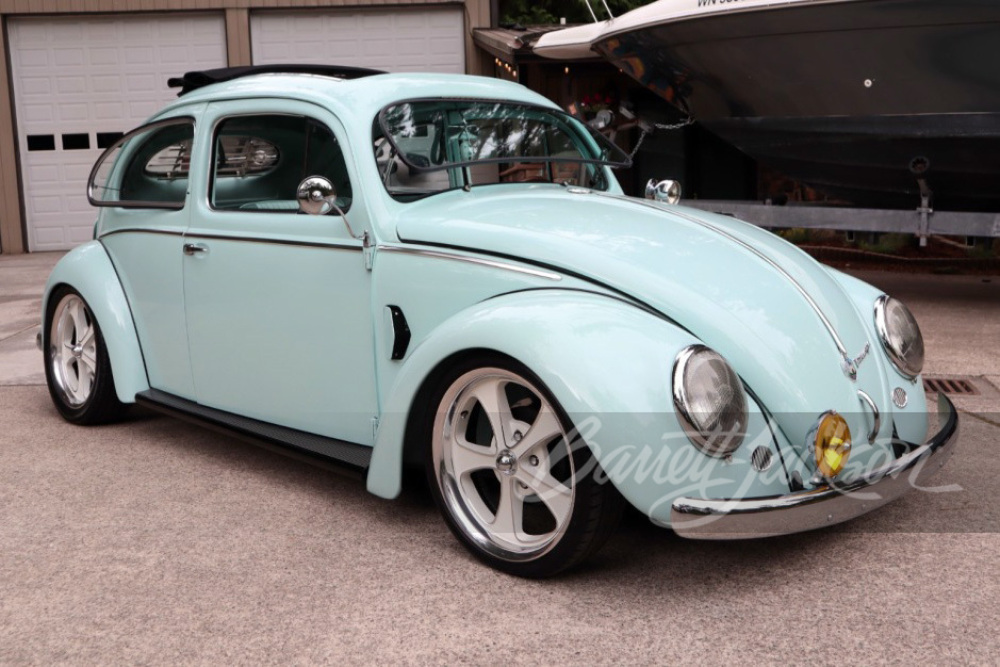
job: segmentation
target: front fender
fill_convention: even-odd
[[[922,377],[908,378],[902,375],[888,358],[879,340],[879,336],[874,325],[874,303],[884,292],[880,289],[842,272],[829,268],[827,269],[852,300],[865,326],[874,348],[873,353],[878,356],[883,372],[889,383],[886,388],[886,395],[896,387],[904,388],[910,398],[903,407],[886,402],[883,409],[887,415],[891,414],[891,420],[897,436],[908,442],[922,442],[927,436],[929,425],[927,400],[922,386]]]
[[[145,366],[129,305],[116,272],[103,246],[97,241],[91,241],[72,250],[59,261],[49,276],[42,302],[42,319],[44,328],[49,298],[54,288],[60,285],[67,285],[81,294],[98,322],[110,359],[117,397],[124,403],[134,403],[136,393],[149,389]]]
[[[592,446],[593,435],[586,432],[585,422],[596,415],[605,421],[596,437],[613,433],[614,446],[626,441],[637,442],[655,434],[679,432],[672,406],[670,374],[674,358],[683,347],[699,342],[689,333],[663,319],[620,300],[594,293],[557,290],[513,293],[481,302],[445,321],[412,352],[386,396],[367,481],[368,491],[389,499],[400,493],[405,429],[411,410],[436,409],[413,403],[422,384],[443,360],[463,351],[486,348],[513,357],[531,369],[542,380]],[[592,447],[599,458],[612,447]]]

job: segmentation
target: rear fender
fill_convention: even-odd
[[[148,379],[130,308],[115,269],[103,246],[97,241],[91,241],[72,250],[59,261],[51,273],[45,288],[42,306],[43,330],[50,296],[57,286],[66,285],[80,293],[97,320],[109,355],[117,397],[124,403],[134,403],[136,393],[149,389]],[[42,332],[47,341],[48,332]]]

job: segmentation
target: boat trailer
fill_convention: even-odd
[[[715,213],[732,216],[768,229],[791,228],[825,229],[866,233],[909,233],[919,237],[921,246],[925,246],[929,235],[977,237],[1000,237],[1000,212],[970,212],[936,211],[929,205],[929,193],[923,192],[921,198],[921,206],[915,210],[849,208],[790,202],[785,205],[775,205],[770,202],[685,199],[683,205]]]

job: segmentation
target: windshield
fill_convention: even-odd
[[[558,110],[510,102],[438,99],[402,102],[383,108],[374,127],[374,148],[383,183],[395,198],[407,201],[454,188],[500,183],[544,182],[582,186],[604,190],[609,186],[604,167],[629,167],[631,159],[610,141],[570,115]]]

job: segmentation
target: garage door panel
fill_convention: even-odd
[[[30,120],[26,120],[24,124],[28,133],[33,133],[32,129],[39,126],[43,127],[52,122],[55,118],[55,114],[51,105],[45,104],[25,104],[19,108],[19,116]]]
[[[38,49],[25,49],[14,53],[14,66],[22,68],[39,67],[48,67],[49,63],[49,51]]]
[[[93,48],[87,52],[85,59],[81,53],[81,60],[76,62],[84,62],[91,67],[118,67],[121,60],[119,51],[115,48]]]
[[[460,7],[382,10],[372,9],[341,11],[317,11],[280,13],[260,12],[251,15],[251,38],[254,63],[259,64],[314,62],[339,65],[367,67],[397,72],[410,71],[429,71],[451,73],[464,73],[464,16]]]
[[[86,88],[84,80],[74,77],[66,77],[62,76],[56,78],[55,85],[57,94],[63,96],[84,93]],[[38,90],[29,87],[29,82],[36,82],[39,84],[44,84],[44,88],[51,88],[48,78],[34,78],[23,81],[22,88],[25,94],[45,94],[46,91]]]
[[[85,123],[88,118],[89,113],[88,104],[79,103],[77,104],[67,104],[60,107],[59,120],[70,122],[82,121],[81,125]]]
[[[122,78],[118,75],[100,75],[91,78],[92,91],[100,93],[117,92],[122,88]]]
[[[86,61],[86,55],[83,49],[76,49],[63,47],[55,52],[55,64],[62,67],[73,66]]]
[[[155,113],[163,104],[155,101],[137,101],[128,104],[129,115],[136,118],[144,119],[149,117]],[[135,126],[140,123],[134,123]]]
[[[34,241],[43,247],[62,247],[70,244],[66,238],[62,229],[49,228],[37,230],[34,236]]]
[[[85,198],[86,180],[91,167],[103,149],[98,146],[97,133],[120,133],[137,126],[177,95],[165,85],[167,78],[192,70],[226,66],[225,26],[222,14],[172,14],[153,17],[47,18],[16,18],[9,21],[8,27],[29,250],[62,250],[89,239],[96,214]],[[63,144],[64,135],[85,135],[88,148],[68,151]],[[28,136],[35,137],[34,146],[43,150],[30,150]]]
[[[122,117],[136,117],[138,114],[126,114],[124,110],[124,105],[119,102],[104,102],[93,105],[93,116],[99,127],[103,130],[112,126],[120,127]],[[123,131],[127,128],[122,128]]]
[[[126,47],[123,51],[126,60],[134,65],[145,64],[150,64],[154,62],[154,50],[150,47]]]
[[[125,84],[128,90],[135,92],[148,93],[155,92],[158,86],[162,86],[162,81],[158,83],[156,77],[150,74],[135,74],[125,76]]]
[[[52,83],[48,78],[42,77],[37,78],[29,78],[22,83],[23,88],[27,94],[40,95],[47,95],[52,93]],[[65,78],[57,80],[58,93],[62,91],[64,85],[69,88],[73,86],[81,86],[82,84],[73,79]],[[69,92],[73,92],[71,88]]]

